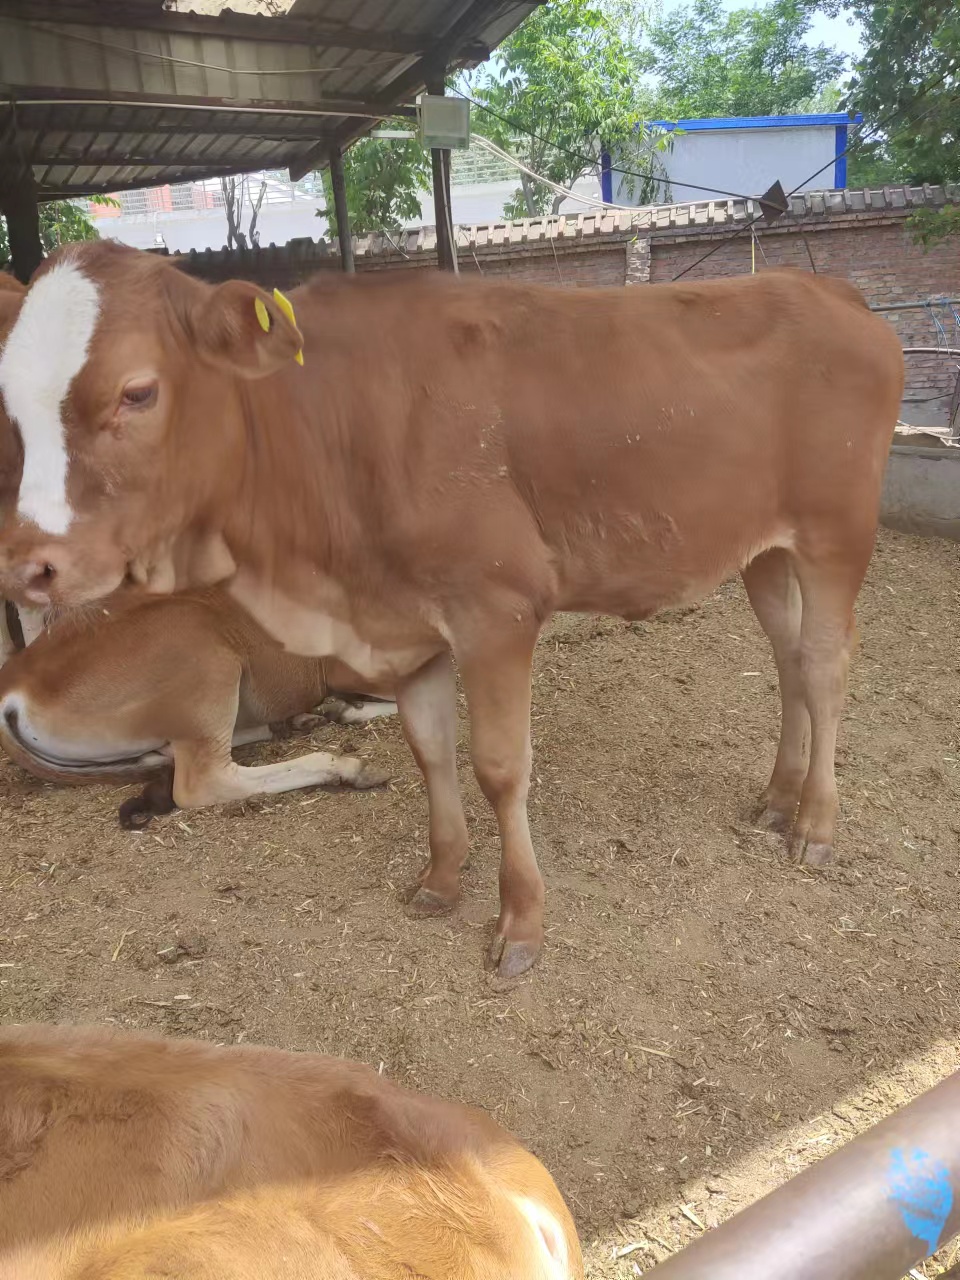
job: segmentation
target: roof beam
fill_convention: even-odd
[[[2,0],[2,16],[26,21],[146,30],[169,34],[185,34],[265,42],[291,43],[409,55],[422,53],[429,45],[430,35],[395,31],[367,31],[347,25],[315,20],[310,18],[270,17],[226,11],[217,16],[172,12],[161,8],[149,9],[115,0],[21,0]]]
[[[4,93],[18,107],[64,104],[160,108],[170,112],[178,110],[231,113],[239,120],[251,120],[258,115],[289,115],[303,118],[354,117],[378,120],[389,114],[415,116],[415,107],[386,105],[382,101],[333,96],[320,98],[314,103],[266,99],[250,100],[241,103],[232,98],[209,97],[105,91],[15,84],[4,84]]]

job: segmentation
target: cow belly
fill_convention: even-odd
[[[662,547],[637,540],[630,548],[594,544],[577,548],[577,553],[565,563],[558,607],[563,611],[603,613],[638,621],[664,610],[694,606],[764,552],[776,548],[793,549],[795,542],[792,531],[784,528],[754,529],[747,527],[741,535],[704,542],[698,529],[685,539],[678,530],[675,546]]]
[[[65,768],[138,762],[146,765],[163,763],[166,743],[160,738],[110,736],[102,724],[94,721],[80,725],[56,723],[56,712],[31,706],[28,698],[20,692],[10,692],[0,702],[0,720],[3,724],[3,732],[12,735],[26,751],[47,763]]]

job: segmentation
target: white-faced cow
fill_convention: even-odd
[[[783,703],[780,749],[764,800],[763,822],[791,831],[794,855],[814,865],[831,857],[838,805],[833,759],[853,633],[853,606],[874,545],[882,477],[902,394],[902,356],[896,337],[850,284],[791,271],[727,280],[626,289],[564,290],[419,273],[318,281],[294,292],[295,325],[271,294],[238,280],[210,287],[149,254],[98,242],[61,251],[39,269],[22,305],[11,299],[0,392],[24,447],[17,507],[0,535],[0,577],[24,603],[70,605],[104,596],[130,578],[158,591],[222,580],[268,631],[295,652],[336,656],[367,678],[395,680],[405,732],[427,781],[431,856],[412,906],[422,912],[448,911],[456,901],[468,842],[456,776],[454,654],[467,696],[475,774],[497,817],[502,842],[501,907],[492,954],[504,976],[522,972],[542,946],[544,891],[527,824],[531,660],[540,628],[556,610],[594,611],[635,618],[701,598],[738,570],[777,657]]]

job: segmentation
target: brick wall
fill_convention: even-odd
[[[669,281],[750,216],[753,208],[733,202],[703,202],[634,215],[610,213],[461,229],[460,263],[462,272],[575,287]],[[757,228],[756,269],[787,266],[809,271],[811,255],[818,271],[851,279],[874,304],[960,295],[960,248],[954,240],[926,251],[914,243],[904,221],[911,206],[960,199],[960,193],[934,188],[817,194],[801,198],[804,232],[793,217],[778,226]],[[183,269],[212,281],[243,277],[267,287],[291,288],[319,271],[339,269],[337,248],[306,240],[253,251],[218,251],[174,256]],[[368,236],[356,245],[357,271],[436,269],[435,235],[430,227],[402,233],[397,240]],[[950,395],[956,379],[957,361],[941,355],[907,357],[907,385],[910,396]],[[751,240],[748,234],[726,240],[713,255],[689,273],[688,280],[742,274],[751,270]],[[915,311],[888,315],[905,346],[937,346],[937,330],[928,312]],[[952,346],[960,346],[960,336],[946,312],[939,312]]]
[[[872,305],[947,296],[960,299],[960,247],[956,242],[937,245],[926,251],[915,243],[900,219],[883,223],[855,223],[835,228],[811,228],[802,238],[796,231],[766,231],[757,238],[756,268],[789,266],[809,271],[811,254],[818,272],[847,278],[859,287]],[[942,356],[911,355],[906,358],[906,384],[910,395],[950,393],[956,381],[958,361]],[[710,248],[709,242],[654,237],[651,258],[651,281],[669,281]],[[686,279],[729,276],[751,271],[751,247],[748,235],[726,244]],[[894,326],[904,346],[937,346],[937,329],[929,313],[921,311],[886,314],[886,319]],[[936,309],[954,348],[960,345],[960,335],[945,309]]]

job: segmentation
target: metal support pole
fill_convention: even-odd
[[[657,1280],[853,1280],[897,1280],[960,1232],[960,1071],[713,1231],[709,1232],[651,1272]]]
[[[6,219],[10,251],[15,275],[21,283],[27,284],[44,257],[43,247],[40,234],[39,211],[36,186],[31,173],[23,172],[16,183],[10,186],[0,194],[0,210]]]
[[[334,197],[336,223],[342,270],[348,273],[355,273],[355,268],[352,241],[347,204],[342,152],[338,146],[330,150],[330,174]]]
[[[438,264],[440,268],[458,274],[459,270],[453,224],[450,185],[450,150],[433,148],[431,152],[432,174],[437,240]],[[442,73],[432,77],[427,83],[428,92],[432,95],[443,96],[445,92],[445,81]]]

